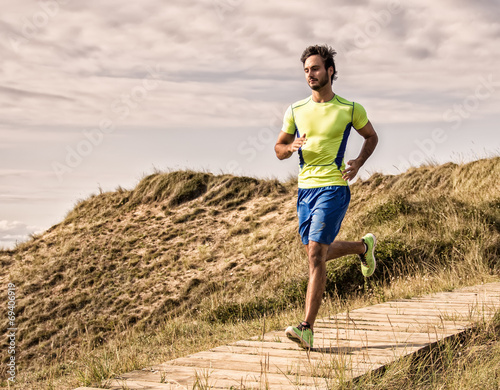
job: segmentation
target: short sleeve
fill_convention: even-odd
[[[367,114],[363,106],[357,103],[353,103],[353,118],[352,123],[355,129],[360,129],[363,127],[368,123],[368,119]]]
[[[292,107],[293,106],[289,106],[284,115],[282,130],[284,132],[290,134],[295,134],[296,130],[295,121],[293,116]]]

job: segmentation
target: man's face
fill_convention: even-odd
[[[315,90],[319,90],[325,86],[330,83],[331,77],[330,72],[325,69],[324,63],[320,55],[312,55],[305,60],[304,67],[305,77],[307,82],[311,89]],[[332,67],[329,69],[333,71]]]

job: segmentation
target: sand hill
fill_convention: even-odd
[[[82,350],[106,345],[132,329],[146,333],[174,318],[218,324],[230,324],[285,310],[302,302],[307,281],[306,262],[298,239],[295,208],[296,181],[281,183],[277,181],[186,171],[153,174],[146,177],[133,189],[101,193],[79,202],[63,221],[12,250],[0,252],[2,284],[15,283],[17,290],[18,359],[21,370],[29,367],[35,371],[56,362],[62,375],[66,366],[77,359]],[[376,174],[351,186],[352,201],[339,239],[357,240],[369,230],[378,235],[377,255],[380,265],[368,287],[417,272],[432,273],[443,267],[455,267],[463,283],[478,273],[499,275],[500,268],[500,157],[460,165],[449,163],[444,165],[415,168],[396,176]],[[358,269],[357,259],[348,257],[328,264],[327,294],[345,297],[368,288]],[[7,334],[5,322],[2,334]]]

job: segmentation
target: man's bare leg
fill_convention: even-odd
[[[334,241],[329,245],[326,257],[326,261],[330,260],[349,255],[357,254],[361,254],[365,253],[366,249],[365,244],[361,241],[352,242],[350,241]]]
[[[306,297],[305,314],[305,321],[308,322],[313,330],[315,320],[321,304],[326,284],[326,261],[349,255],[365,253],[366,248],[364,243],[361,241],[352,242],[348,241],[335,241],[328,245],[310,241],[308,245],[305,245],[305,249],[308,255],[309,263],[309,279]]]
[[[305,321],[309,323],[312,331],[321,303],[326,283],[326,256],[330,245],[328,245],[310,241],[306,248],[309,260],[309,279],[306,297],[305,312]]]

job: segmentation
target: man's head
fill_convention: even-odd
[[[315,46],[310,46],[303,51],[301,58],[301,62],[303,63],[306,74],[306,78],[309,84],[312,89],[318,89],[324,86],[324,80],[319,80],[321,85],[314,85],[309,81],[308,72],[314,69],[313,66],[317,67],[320,62],[323,66],[324,70],[328,75],[332,84],[337,77],[337,73],[334,60],[334,56],[336,55],[336,51],[328,45],[313,45]]]

